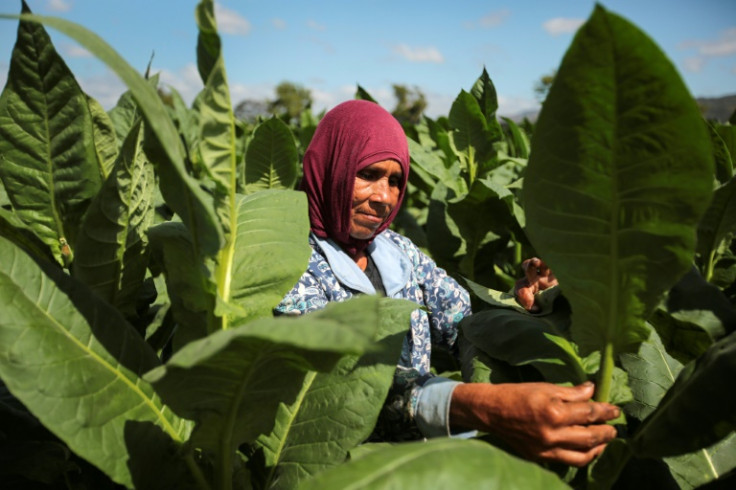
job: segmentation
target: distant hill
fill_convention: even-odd
[[[735,94],[712,98],[696,98],[696,101],[700,107],[704,117],[708,120],[716,120],[722,123],[727,122],[731,116],[736,110],[736,94]]]
[[[701,109],[701,112],[707,120],[715,120],[721,123],[726,123],[734,112],[736,112],[736,94],[717,97],[698,97],[695,99]],[[509,118],[516,122],[520,122],[525,118],[535,123],[539,113],[539,110],[531,110],[509,116]]]

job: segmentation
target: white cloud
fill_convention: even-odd
[[[279,30],[282,30],[286,28],[286,23],[283,19],[279,18],[275,18],[271,20],[273,27]]]
[[[437,48],[432,46],[426,47],[411,47],[405,44],[393,46],[392,51],[402,57],[409,61],[415,62],[444,63],[444,58]]]
[[[307,21],[307,25],[310,29],[318,31],[324,31],[326,30],[326,26],[322,24],[320,24],[314,20],[311,19]]]
[[[694,50],[695,54],[687,58],[683,61],[683,67],[686,71],[693,72],[699,72],[703,70],[709,58],[722,57],[727,57],[736,55],[736,27],[721,32],[716,40],[687,40],[681,43],[679,47],[682,50]]]
[[[92,57],[92,54],[84,48],[78,45],[74,44],[68,44],[63,46],[62,47],[62,51],[65,56],[72,58],[85,58]]]
[[[71,6],[69,3],[64,0],[48,0],[47,5],[47,9],[56,12],[65,12],[70,10]]]
[[[226,34],[239,35],[245,36],[249,34],[251,29],[251,23],[234,10],[227,9],[218,3],[215,3],[215,16],[218,28],[219,31]]]
[[[705,59],[701,57],[688,57],[683,62],[683,66],[685,71],[696,73],[702,71],[705,63]]]
[[[584,23],[584,19],[568,18],[553,18],[544,22],[543,25],[544,30],[549,34],[553,36],[557,36],[563,34],[573,33]]]
[[[728,56],[736,54],[736,28],[732,28],[725,31],[721,32],[719,38],[713,41],[691,41],[691,45],[697,47],[699,54],[709,57]]]
[[[509,10],[506,9],[498,11],[492,12],[486,15],[479,19],[478,24],[483,28],[489,28],[496,27],[502,24],[505,20],[510,14]]]

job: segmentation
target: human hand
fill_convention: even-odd
[[[594,393],[594,385],[589,382],[573,387],[563,387],[548,383],[521,383],[509,384],[469,383],[458,385],[453,392],[450,411],[450,417],[452,428],[475,429],[497,436],[522,457],[535,461],[559,462],[574,466],[583,466],[589,463],[605,449],[606,444],[616,436],[616,428],[604,423],[620,416],[620,409],[614,405],[590,401]]]
[[[540,258],[534,257],[523,261],[522,266],[525,273],[525,277],[516,281],[514,289],[514,294],[518,302],[528,311],[537,311],[538,307],[534,303],[536,293],[543,290],[558,284],[557,279],[548,266]]]

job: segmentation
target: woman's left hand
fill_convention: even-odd
[[[525,277],[517,281],[514,288],[514,293],[517,300],[527,311],[536,311],[537,307],[534,303],[536,293],[558,284],[557,279],[548,266],[540,258],[534,257],[523,261],[522,266],[525,273]]]

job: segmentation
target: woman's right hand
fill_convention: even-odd
[[[558,284],[557,279],[548,266],[540,258],[534,257],[523,261],[522,266],[525,273],[525,277],[517,281],[514,288],[514,294],[518,302],[528,311],[536,311],[536,307],[534,301],[536,293]]]
[[[606,423],[620,416],[620,409],[614,405],[590,401],[594,393],[594,385],[588,382],[574,387],[565,387],[547,383],[527,383],[509,384],[469,383],[457,385],[453,392],[450,410],[451,426],[465,430],[474,429],[493,434],[505,442],[521,456],[532,461],[558,462],[575,466],[583,466],[589,463],[604,450],[606,444],[616,437],[616,428]]]

